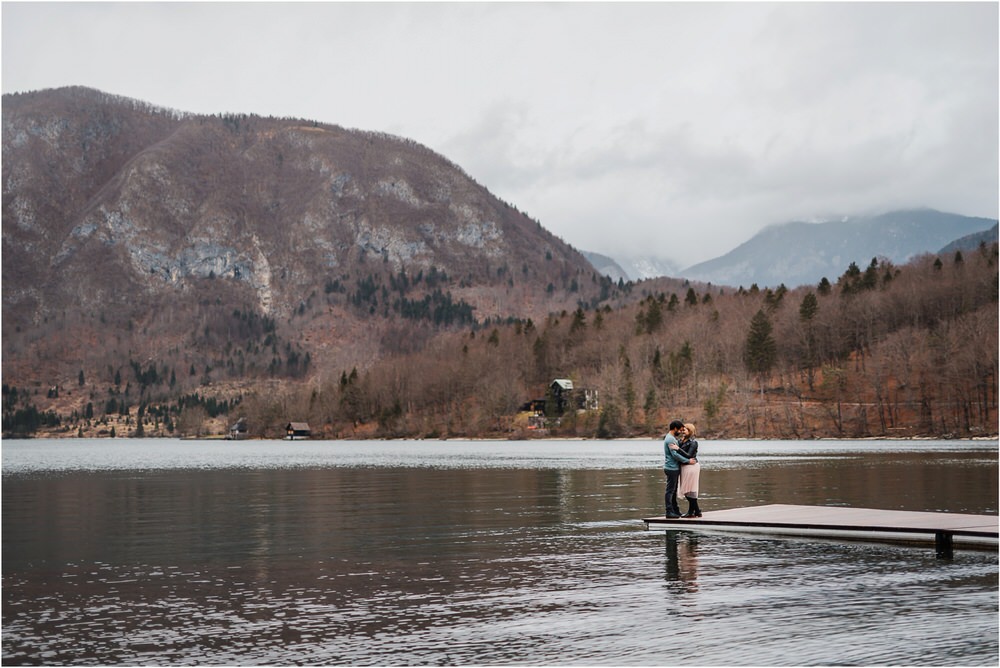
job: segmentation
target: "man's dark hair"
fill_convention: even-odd
[[[668,427],[668,431],[672,431],[676,429],[683,428],[685,424],[680,420],[673,420]]]

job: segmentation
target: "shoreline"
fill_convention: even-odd
[[[607,442],[637,442],[662,441],[662,436],[616,438],[562,437],[528,438],[523,439],[502,437],[456,437],[446,438],[401,437],[397,438],[317,438],[295,439],[302,442],[391,442],[395,441],[460,442],[571,442],[575,441],[584,442],[596,441]],[[1000,441],[1000,434],[983,436],[956,437],[952,436],[886,436],[842,437],[828,436],[809,438],[759,438],[739,437],[698,439],[704,441],[749,442],[789,441],[804,442],[844,442],[889,441],[909,442],[918,441],[958,441],[977,442]],[[22,435],[5,435],[0,436],[0,441],[13,440],[142,440],[161,441],[166,440],[191,441],[268,442],[285,442],[288,438],[250,438],[232,439],[219,435],[193,436],[160,435],[152,436],[91,436],[42,434]]]

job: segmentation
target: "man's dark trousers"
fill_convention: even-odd
[[[665,469],[664,472],[666,476],[666,485],[665,498],[666,516],[680,516],[680,510],[677,501],[677,492],[680,470],[669,470]]]

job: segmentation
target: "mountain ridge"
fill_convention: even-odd
[[[752,238],[721,257],[688,267],[681,272],[685,278],[727,285],[794,286],[816,283],[823,278],[836,276],[849,264],[867,265],[872,257],[884,257],[896,263],[902,263],[921,253],[931,253],[959,237],[986,229],[998,221],[992,219],[978,218],[940,212],[931,208],[894,211],[870,217],[850,218],[842,222],[810,223],[795,221],[766,228]]]
[[[982,242],[990,243],[997,240],[997,219],[966,216],[925,208],[893,211],[874,216],[851,217],[818,223],[798,221],[769,225],[745,242],[721,256],[681,269],[670,275],[683,279],[728,286],[791,287],[816,283],[825,277],[831,279],[839,274],[851,263],[867,265],[873,257],[885,258],[900,264],[922,253],[951,252],[959,248],[974,249]],[[787,253],[786,248],[795,248],[795,253]]]
[[[938,250],[939,254],[952,253],[958,251],[971,251],[977,249],[984,243],[988,245],[1000,240],[1000,226],[994,224],[992,228],[967,235],[953,241]]]
[[[230,114],[211,116],[181,113],[83,87],[3,96],[3,299],[5,371],[18,370],[18,362],[45,354],[62,362],[61,374],[74,373],[68,364],[103,367],[142,355],[185,368],[211,370],[193,375],[208,380],[219,377],[216,344],[237,335],[239,346],[278,337],[288,348],[269,347],[283,367],[307,353],[299,339],[311,337],[312,361],[323,355],[323,367],[341,368],[379,358],[383,351],[427,339],[421,328],[471,326],[509,317],[542,318],[550,312],[597,300],[608,293],[610,280],[599,278],[581,254],[509,204],[498,199],[448,159],[411,140],[311,121]],[[92,344],[81,350],[65,339],[65,330],[87,332]],[[416,325],[412,336],[399,335],[399,319]],[[266,353],[258,349],[254,364],[267,369]],[[116,333],[101,345],[101,331]],[[223,363],[239,365],[232,354]]]

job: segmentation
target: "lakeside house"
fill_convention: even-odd
[[[303,440],[311,437],[311,429],[307,422],[289,422],[286,426],[286,440]]]
[[[530,400],[521,406],[521,413],[529,413],[528,422],[529,429],[537,429],[544,428],[546,419],[555,419],[558,424],[559,419],[567,410],[584,411],[595,411],[599,409],[598,394],[597,390],[575,387],[573,381],[569,379],[561,378],[552,381],[548,387],[546,398],[539,398]]]
[[[248,438],[248,429],[246,417],[241,417],[230,428],[226,439],[233,440],[244,440]]]

